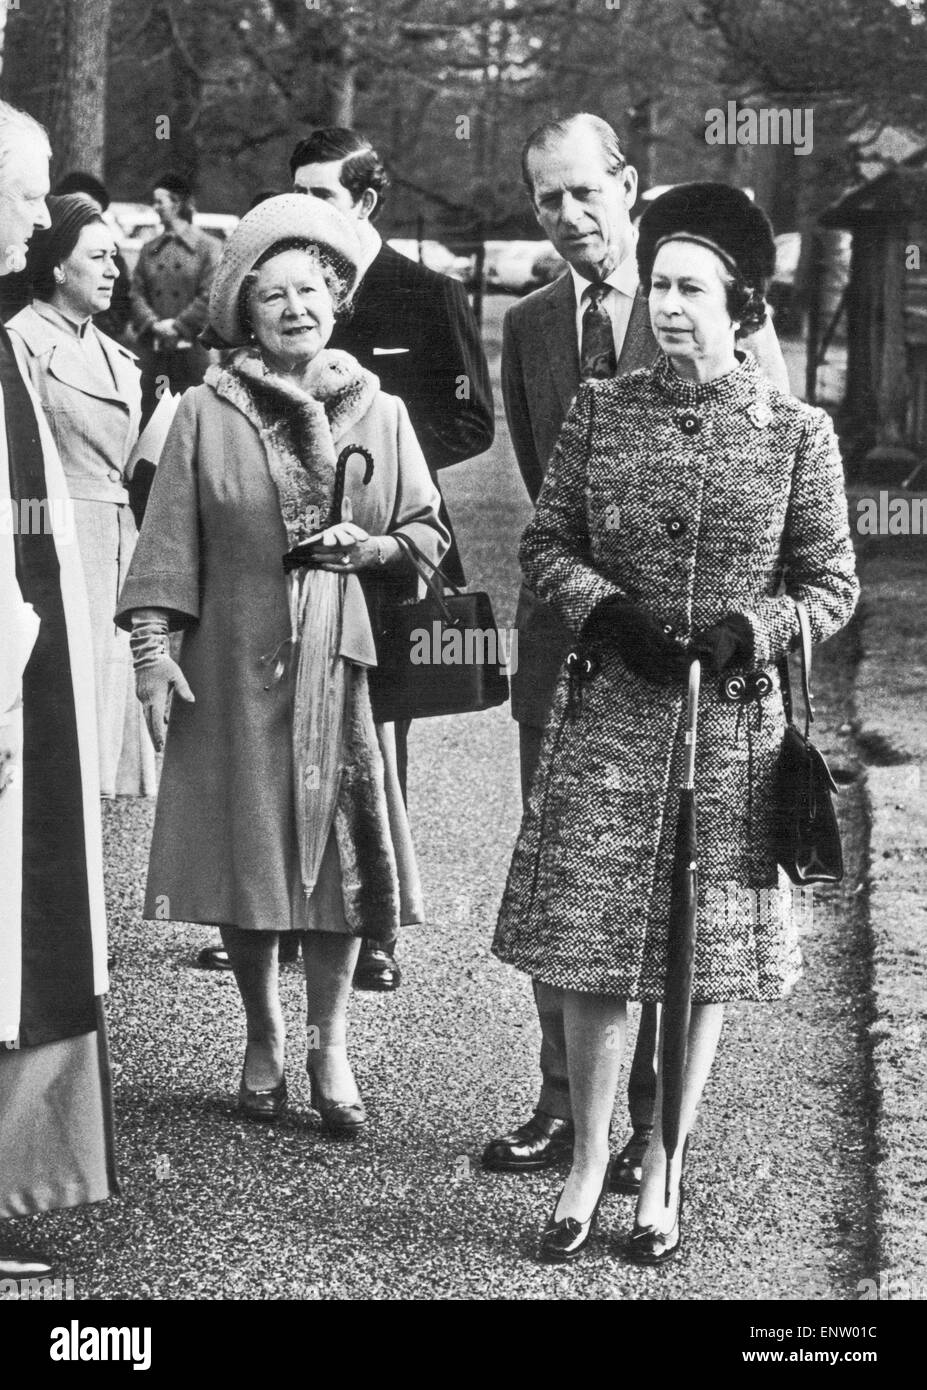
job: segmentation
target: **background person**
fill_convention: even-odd
[[[494,435],[494,410],[487,364],[478,328],[462,284],[394,251],[382,240],[374,224],[380,216],[389,182],[383,163],[368,139],[353,130],[335,127],[318,129],[295,147],[289,163],[295,190],[325,201],[352,221],[361,245],[361,272],[352,314],[336,326],[331,345],[349,352],[363,367],[377,375],[383,390],[399,397],[405,405],[434,482],[440,493],[439,471],[488,450]],[[399,986],[401,976],[393,940],[366,941],[354,979],[358,989],[391,990]],[[463,585],[466,581],[449,514],[442,498],[440,518],[451,534],[451,547],[442,567],[453,582]],[[395,724],[401,786],[406,795],[408,720]]]
[[[209,353],[197,340],[207,321],[209,292],[221,252],[217,240],[193,225],[192,191],[186,179],[172,172],[160,176],[151,199],[164,230],[142,246],[131,281],[130,299],[143,380],[143,420],[147,420],[158,402],[158,377],[165,378],[171,391],[179,393],[201,382],[209,362]]]
[[[405,533],[437,563],[449,540],[438,514],[439,501],[401,401],[380,391],[376,380],[345,353],[326,350],[336,314],[345,308],[361,253],[351,223],[316,200],[288,195],[267,200],[245,216],[226,245],[210,299],[210,326],[218,340],[237,350],[183,397],[158,468],[142,533],[120,601],[119,619],[134,628],[139,694],[158,738],[163,732],[168,692],[175,691],[152,842],[145,912],[150,918],[219,924],[245,1007],[249,1035],[239,1094],[239,1109],[256,1118],[275,1119],[286,1105],[285,1034],[277,987],[277,951],[280,934],[303,933],[308,1027],[319,1031],[307,1059],[313,1102],[330,1134],[353,1135],[366,1118],[346,1052],[347,1008],[360,937],[422,919],[421,893],[398,779],[391,725],[374,726],[364,666],[373,659],[373,635],[358,574],[374,592],[393,577],[399,596],[417,594],[417,577],[404,560],[396,534]],[[312,697],[329,670],[346,685],[341,752],[328,772],[318,768],[316,790],[327,809],[315,826],[325,845],[319,878],[310,894],[302,886],[294,788],[294,722],[306,712],[294,690],[295,653],[276,670],[271,648],[286,654],[293,619],[282,554],[317,531],[332,507],[337,455],[346,448],[353,457],[344,481],[354,518],[325,532],[342,586],[341,639],[334,654],[307,616],[301,640],[314,654],[305,668]],[[168,657],[167,627],[183,629],[182,669]]]
[[[642,220],[636,257],[661,352],[652,368],[583,387],[561,433],[521,555],[527,583],[558,613],[590,667],[561,676],[504,895],[494,947],[496,955],[564,992],[563,1016],[575,1131],[573,1167],[540,1241],[544,1258],[572,1260],[586,1245],[608,1182],[608,1134],[628,999],[659,1002],[664,996],[674,833],[684,753],[682,730],[689,660],[696,654],[704,664],[695,778],[699,800],[699,895],[692,1016],[678,1150],[672,1163],[668,1206],[658,1084],[654,1127],[644,1161],[630,1256],[655,1265],[675,1254],[681,1238],[683,1147],[715,1054],[725,1002],[737,999],[773,1002],[788,994],[801,964],[791,888],[775,862],[775,770],[785,725],[776,664],[798,635],[794,598],[807,604],[814,641],[822,641],[849,621],[858,595],[839,449],[828,416],[773,389],[735,340],[763,323],[765,284],[774,267],[774,241],[765,217],[741,191],[717,184],[682,185],[654,201]],[[743,676],[746,699],[731,701],[721,672]]]
[[[136,701],[128,637],[114,622],[115,603],[128,570],[138,535],[127,492],[126,466],[138,436],[141,413],[140,373],[133,354],[100,331],[92,316],[107,309],[118,277],[113,234],[93,204],[80,194],[49,198],[51,228],[37,232],[28,251],[27,272],[33,291],[32,303],[12,319],[7,327],[21,368],[40,397],[65,471],[88,594],[93,640],[101,795],[154,795],[157,788],[154,750]]]
[[[50,1272],[49,1263],[14,1241],[8,1219],[104,1199],[118,1192],[113,1150],[111,1086],[101,997],[107,987],[104,904],[91,641],[80,561],[72,536],[0,526],[0,1278],[37,1278]],[[0,328],[0,508],[21,516],[20,504],[42,499],[54,519],[67,499],[66,482],[40,404],[21,374],[6,330]],[[30,116],[0,101],[0,274],[25,267],[27,242],[35,229],[50,226],[47,208],[49,148],[45,132]]]

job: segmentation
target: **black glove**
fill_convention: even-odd
[[[694,635],[690,648],[690,656],[698,658],[710,672],[719,675],[734,663],[749,666],[753,664],[753,633],[748,619],[741,613],[730,613],[719,623]]]
[[[615,646],[629,670],[655,684],[666,685],[684,681],[687,675],[690,659],[685,647],[673,637],[672,632],[634,602],[618,597],[605,600],[595,609],[584,629],[583,638],[608,641]]]

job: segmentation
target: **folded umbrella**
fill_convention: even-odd
[[[667,966],[662,1029],[662,1103],[661,1118],[663,1145],[666,1155],[666,1206],[670,1200],[670,1165],[679,1143],[679,1127],[686,1066],[695,950],[698,881],[696,808],[694,780],[697,716],[701,667],[696,658],[690,665],[685,736],[686,751],[677,822],[670,903]]]

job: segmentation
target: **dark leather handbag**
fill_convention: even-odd
[[[794,884],[835,883],[843,879],[844,867],[838,823],[831,796],[839,790],[822,754],[810,741],[809,732],[814,716],[810,684],[811,647],[809,618],[804,605],[796,600],[801,637],[802,688],[805,707],[805,722],[803,735],[793,721],[793,702],[787,660],[783,659],[779,665],[784,710],[788,721],[779,756],[777,774],[776,854],[778,862]]]
[[[509,694],[504,649],[487,592],[463,592],[405,535],[396,533],[394,537],[401,545],[428,588],[426,597],[415,602],[382,604],[375,615],[374,632],[378,665],[367,672],[375,721],[384,722],[479,711],[503,704]]]

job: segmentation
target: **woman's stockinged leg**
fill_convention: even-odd
[[[248,1044],[245,1065],[245,1085],[254,1091],[274,1088],[283,1076],[285,1060],[285,1026],[279,998],[277,957],[278,933],[239,929],[233,926],[222,926],[221,931],[222,940],[234,972],[246,1015]]]
[[[682,1173],[683,1145],[694,1124],[698,1106],[715,1057],[723,1022],[724,1004],[693,1004],[690,1024],[687,1060],[680,1119],[679,1142],[671,1167],[670,1206],[665,1205],[665,1183],[666,1167],[662,1136],[661,1114],[663,1087],[662,1060],[658,1074],[653,1134],[644,1160],[641,1187],[635,1218],[639,1226],[655,1226],[658,1230],[668,1232],[675,1223],[679,1181]],[[661,1019],[661,1054],[662,1059],[662,1023]]]
[[[587,1221],[600,1195],[609,1157],[609,1131],[623,1054],[626,1023],[626,1001],[600,995],[567,991],[564,995],[563,1014],[569,1084],[575,1132],[573,1163],[555,1214],[557,1221],[569,1216],[583,1222]]]
[[[324,1097],[348,1104],[356,1103],[359,1097],[348,1059],[346,1042],[348,1005],[351,995],[354,970],[361,942],[359,938],[340,933],[313,931],[303,935],[303,953],[305,965],[307,1004],[308,1065]]]

